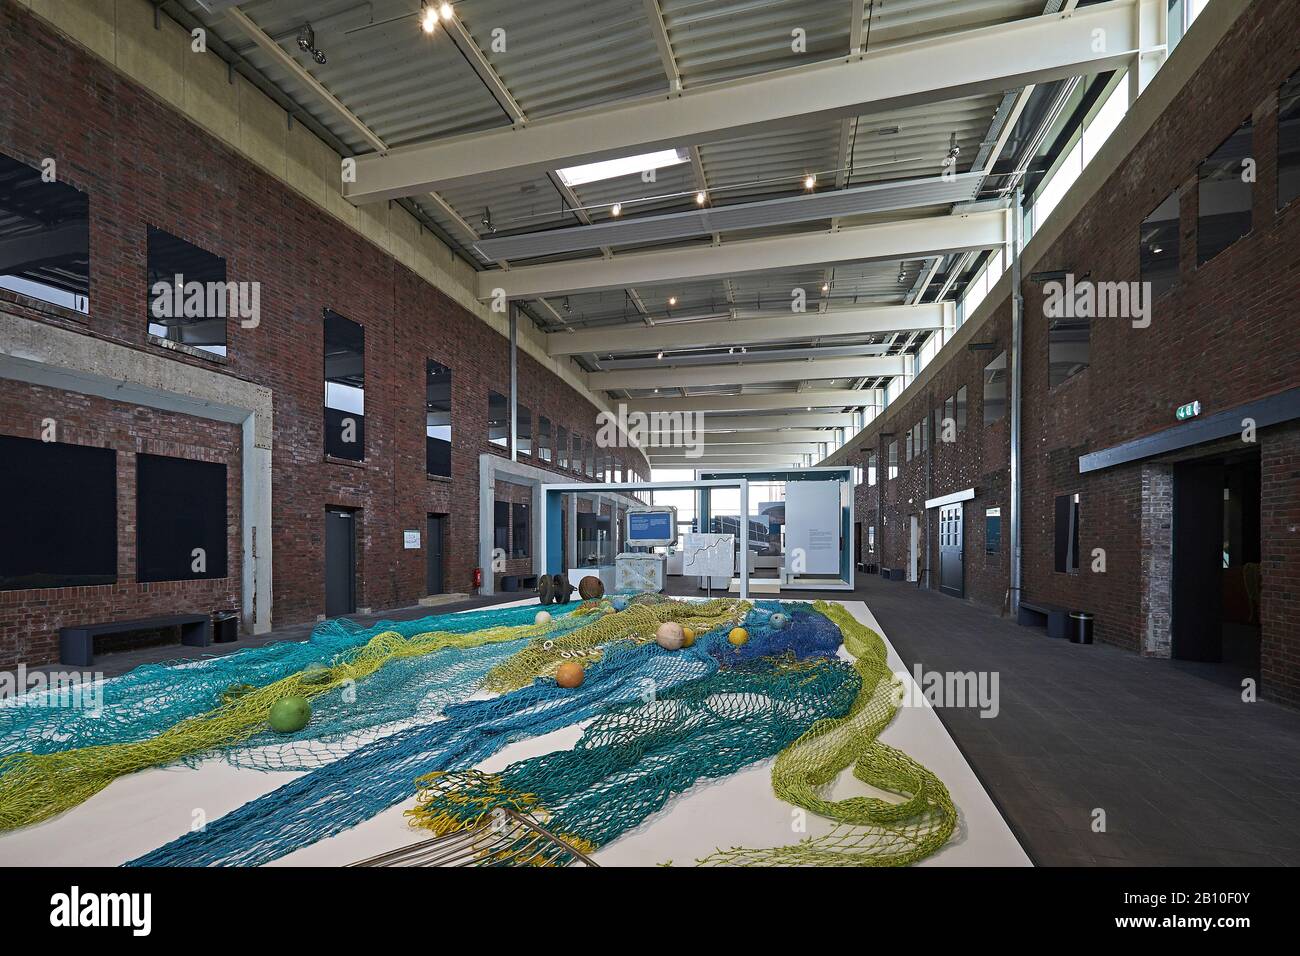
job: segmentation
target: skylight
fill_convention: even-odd
[[[673,166],[690,161],[686,150],[669,149],[633,156],[619,158],[557,170],[564,183],[570,187],[644,172],[650,170]]]

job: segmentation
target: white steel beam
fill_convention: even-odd
[[[845,388],[797,392],[792,391],[729,395],[716,395],[708,394],[678,397],[647,398],[631,400],[626,403],[630,411],[702,412],[721,411],[781,411],[826,408],[839,408],[875,404],[874,391]]]
[[[849,262],[908,259],[1005,246],[1009,235],[1009,210],[1002,208],[952,215],[888,222],[852,229],[736,242],[706,247],[698,246],[622,255],[607,259],[581,259],[477,274],[479,299],[489,300],[503,293],[507,298],[531,298],[544,295],[613,289],[699,279],[717,278],[768,270]]]
[[[787,412],[780,415],[721,415],[714,413],[705,413],[702,424],[703,430],[707,432],[717,431],[740,432],[751,430],[763,431],[769,429],[813,429],[851,426],[852,422],[852,413],[803,412],[805,405],[798,405],[798,413]],[[816,440],[825,440],[826,435],[819,435]],[[792,392],[789,404],[794,405]]]
[[[716,432],[705,426],[703,430],[703,438],[711,445],[715,444],[731,446],[740,445],[745,446],[760,445],[770,442],[824,442],[830,439],[832,433],[815,429],[802,429],[751,431],[728,431]],[[676,434],[669,431],[668,435]]]
[[[955,309],[953,302],[914,306],[892,306],[817,313],[739,312],[735,318],[658,324],[652,327],[629,325],[550,335],[547,340],[548,355],[557,356],[597,353],[606,354],[673,349],[721,347],[767,343],[844,335],[860,335],[894,331],[935,330],[943,328],[946,311]]]
[[[428,192],[447,183],[462,183],[496,177],[519,180],[541,172],[641,152],[730,140],[779,128],[816,126],[830,119],[926,104],[1122,68],[1139,55],[1138,4],[1153,0],[1112,0],[1069,12],[1024,19],[898,44],[861,55],[704,86],[679,93],[569,113],[528,124],[438,139],[364,157],[358,160],[357,181],[346,188],[350,201],[364,203]]]
[[[588,373],[588,388],[604,390],[709,385],[751,384],[811,379],[851,378],[857,376],[895,376],[904,374],[910,367],[911,356],[866,356],[862,357],[798,361],[752,362],[744,364],[722,364],[710,366],[670,367]]]
[[[821,443],[773,443],[754,445],[728,445],[715,442],[710,438],[703,443],[702,447],[706,454],[742,459],[749,458],[767,458],[776,455],[787,457],[802,454],[814,454],[819,452]],[[666,460],[691,457],[692,453],[690,449],[677,447],[648,449],[652,460]]]

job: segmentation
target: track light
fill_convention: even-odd
[[[315,39],[314,30],[309,23],[304,23],[297,36],[297,45],[305,52],[309,53],[318,64],[324,65],[326,61],[326,55],[315,46]]]
[[[617,217],[621,215],[622,209],[621,203],[617,202],[611,206],[610,212],[613,217]]]
[[[433,33],[437,25],[437,12],[433,7],[426,5],[423,6],[420,20],[422,29],[425,33],[429,34]]]

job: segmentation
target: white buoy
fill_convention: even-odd
[[[548,611],[539,611],[535,616],[535,625],[542,625],[551,622],[552,616]]]

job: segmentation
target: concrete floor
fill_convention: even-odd
[[[1220,666],[1151,660],[1105,645],[1076,645],[1047,638],[1044,629],[1019,627],[986,608],[874,576],[859,575],[855,592],[783,592],[785,600],[865,600],[903,660],[928,672],[997,672],[999,696],[997,717],[982,717],[976,708],[937,707],[937,713],[1035,863],[1042,865],[1300,865],[1300,712],[1267,702],[1243,703],[1238,678]],[[220,655],[276,641],[307,639],[314,624],[302,624],[204,649],[174,645],[99,656],[94,669],[112,677],[143,663]],[[515,601],[527,595],[518,592],[349,617],[365,625]],[[673,594],[703,596],[680,579],[671,579]],[[1105,830],[1094,831],[1097,810],[1105,811]]]

